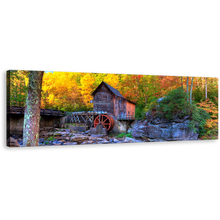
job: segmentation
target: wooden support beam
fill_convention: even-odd
[[[84,117],[86,116],[82,115],[81,116],[81,117],[84,122],[85,123],[86,123],[86,119]]]

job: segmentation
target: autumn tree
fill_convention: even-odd
[[[7,105],[14,106],[18,106],[22,107],[25,106],[25,102],[27,94],[28,84],[28,71],[16,70],[11,70],[7,72],[7,79],[8,97],[8,101]]]
[[[28,93],[26,101],[25,113],[24,114],[23,135],[23,146],[37,146],[39,142],[39,132],[40,116],[41,96],[42,80],[44,72],[42,71],[30,71],[29,78]]]
[[[92,94],[93,90],[94,92],[95,86],[94,87],[95,80],[92,75],[88,73],[89,74],[86,74],[81,78],[80,83],[81,83],[80,88],[81,93],[83,97],[83,101],[85,105],[88,108],[86,109],[92,110],[93,105],[90,101],[93,99]]]
[[[205,77],[205,99],[206,101],[208,97],[207,96],[207,77]]]
[[[206,111],[210,116],[211,117],[207,120],[206,121],[205,127],[206,131],[203,137],[201,138],[210,138],[212,137],[213,139],[218,138],[218,109],[215,105],[214,103],[213,103],[208,99],[207,98],[204,102],[198,103],[198,106]]]
[[[42,108],[50,108],[59,110],[72,111],[76,111],[81,108],[81,107],[83,103],[81,94],[79,90],[79,83],[78,79],[79,75],[78,73],[64,72],[46,72],[44,75],[42,89]],[[82,78],[83,74],[81,74]]]
[[[118,74],[108,74],[104,77],[103,81],[104,79],[104,82],[108,83],[109,85],[116,89],[119,89],[119,79]]]
[[[100,85],[103,80],[104,82],[104,78],[109,74],[101,73],[92,73],[91,76],[95,79],[94,86],[95,88],[99,86]]]

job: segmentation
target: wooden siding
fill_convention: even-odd
[[[125,99],[114,94],[103,84],[93,95],[93,111],[107,111],[108,114],[111,114],[115,116],[116,118],[120,116],[123,117],[130,115],[128,116],[135,116],[135,104],[132,103]]]
[[[126,109],[126,115],[130,115],[135,117],[135,105],[133,103],[127,102],[126,106],[127,104]]]
[[[106,111],[110,114],[114,114],[113,96],[113,95],[109,93],[111,92],[103,92],[103,90],[101,91],[99,91],[95,94],[93,102],[93,110],[96,111]]]

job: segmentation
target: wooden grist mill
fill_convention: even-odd
[[[111,131],[117,123],[114,122],[119,121],[135,121],[135,103],[132,102],[123,97],[120,92],[103,81],[95,90],[92,94],[93,98],[93,111],[83,112],[72,112],[71,122],[76,123],[83,123],[89,125],[90,127],[94,126],[95,128],[98,124],[102,124],[104,128],[105,127],[107,131]]]

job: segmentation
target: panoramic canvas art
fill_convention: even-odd
[[[218,78],[208,77],[177,76],[116,74],[73,72],[37,71],[8,70],[7,75],[7,146],[15,147],[66,145],[81,145],[135,143],[175,141],[218,139]]]

